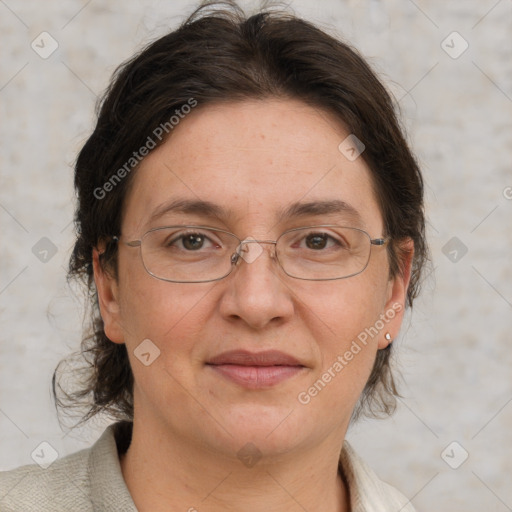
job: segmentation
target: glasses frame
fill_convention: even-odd
[[[226,230],[209,226],[199,225],[172,225],[153,228],[145,232],[140,239],[124,242],[123,243],[120,236],[113,236],[112,240],[117,243],[121,242],[130,247],[141,247],[140,254],[142,263],[144,268],[148,274],[157,279],[167,282],[189,284],[211,282],[222,280],[231,274],[241,259],[242,248],[246,243],[274,244],[274,256],[280,267],[286,275],[295,279],[311,281],[328,281],[346,279],[361,274],[368,266],[371,256],[371,246],[377,246],[381,247],[387,245],[392,237],[381,237],[372,239],[368,232],[362,229],[348,226],[333,224],[322,224],[320,225],[302,226],[284,231],[276,240],[262,240],[248,239],[242,240],[235,234]],[[238,240],[239,244],[236,250],[231,256],[231,266],[229,271],[219,278],[196,281],[185,281],[169,279],[160,277],[151,272],[146,265],[142,253],[142,244],[145,237],[151,233],[170,228],[194,229],[195,228],[224,233],[233,237]],[[304,278],[295,276],[288,273],[284,268],[279,258],[277,251],[277,243],[283,236],[291,232],[313,228],[330,228],[336,227],[358,231],[364,234],[368,239],[370,243],[370,252],[368,258],[364,267],[359,271],[346,276],[333,278]]]

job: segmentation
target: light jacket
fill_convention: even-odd
[[[119,453],[126,451],[130,441],[132,424],[128,422],[119,422],[110,425],[92,447],[74,453],[56,461],[45,469],[36,464],[23,466],[10,471],[0,472],[0,512],[138,512],[124,481],[119,461]],[[414,512],[414,508],[407,499],[395,489],[379,479],[375,473],[362,461],[346,440],[341,451],[339,465],[349,487],[351,512]]]

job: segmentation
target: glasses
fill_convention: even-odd
[[[358,228],[333,225],[320,225],[290,229],[281,234],[277,240],[257,240],[250,238],[241,240],[234,234],[224,230],[195,225],[179,225],[154,228],[148,231],[138,240],[123,242],[130,247],[139,247],[143,264],[147,272],[156,278],[166,281],[180,283],[195,283],[216,281],[227,277],[242,259],[249,263],[253,262],[263,251],[262,244],[274,244],[274,251],[271,257],[276,259],[285,274],[293,278],[305,280],[334,280],[352,277],[364,271],[369,262],[372,245],[383,246],[389,242],[389,237],[372,239],[368,233]],[[113,241],[120,242],[119,237],[113,237]]]

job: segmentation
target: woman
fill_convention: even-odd
[[[420,171],[401,131],[388,93],[357,52],[306,22],[285,13],[261,13],[248,18],[232,3],[199,8],[180,28],[156,41],[117,71],[101,105],[96,128],[80,152],[75,168],[77,238],[70,264],[70,276],[84,278],[91,293],[93,329],[82,345],[89,373],[79,389],[65,393],[54,374],[54,389],[59,405],[90,398],[91,406],[83,421],[105,411],[116,420],[93,446],[43,468],[29,465],[0,475],[0,510],[203,511],[234,510],[412,511],[409,500],[377,477],[344,440],[348,425],[362,414],[392,414],[397,394],[390,365],[392,340],[398,336],[405,309],[414,300],[427,252],[424,235],[423,188]]]

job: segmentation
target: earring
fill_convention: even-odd
[[[385,338],[388,342],[392,342],[392,339],[390,334],[388,333],[385,334]]]

